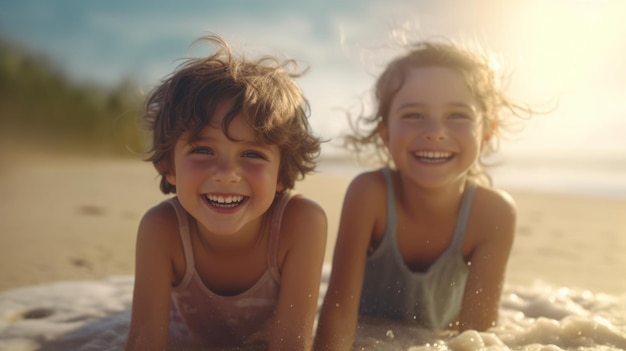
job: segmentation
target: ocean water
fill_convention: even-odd
[[[484,332],[468,331],[460,334],[452,332],[436,332],[414,327],[373,320],[368,321],[359,327],[355,350],[405,350],[409,351],[428,350],[449,351],[492,350],[626,350],[626,295],[618,296],[564,288],[554,288],[544,283],[531,286],[505,286],[502,298],[498,325]],[[0,294],[0,351],[56,351],[119,350],[123,349],[129,321],[132,290],[132,277],[115,277],[96,281],[62,282],[7,291]],[[167,350],[201,350],[180,337],[179,326],[172,326],[170,331],[171,343]],[[330,266],[324,266],[319,302],[323,299],[330,270]]]
[[[490,175],[495,186],[506,189],[542,191],[626,198],[626,155],[623,156],[601,157],[594,158],[590,157],[568,158],[527,156],[519,157],[500,157],[487,160],[489,166],[487,170]],[[322,159],[318,169],[321,173],[326,173],[346,175],[351,177],[363,171],[373,169],[380,166],[369,166],[342,155]]]

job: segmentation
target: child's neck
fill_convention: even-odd
[[[410,182],[404,181],[400,176],[402,200],[405,202],[407,208],[413,213],[418,213],[433,217],[446,216],[452,214],[456,215],[465,187],[467,179],[464,177],[447,186],[435,188],[426,188],[418,186]]]
[[[256,247],[263,238],[265,226],[265,216],[262,216],[257,219],[248,223],[239,232],[228,235],[220,235],[212,233],[202,226],[199,222],[195,221],[195,232],[197,236],[198,242],[204,250],[217,253],[225,253],[229,254],[249,251]]]

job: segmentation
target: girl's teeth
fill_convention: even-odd
[[[429,151],[427,152],[417,152],[416,151],[415,156],[422,158],[433,159],[446,159],[450,157],[452,153],[446,152]]]

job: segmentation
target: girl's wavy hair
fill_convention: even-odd
[[[471,168],[468,174],[471,179],[483,184],[490,184],[491,180],[485,169],[484,158],[497,151],[507,113],[523,118],[529,118],[533,113],[530,107],[516,102],[507,97],[500,87],[496,78],[492,60],[488,56],[471,52],[452,42],[436,41],[422,41],[410,45],[407,53],[391,61],[376,81],[374,88],[374,100],[376,108],[373,114],[360,114],[354,117],[348,115],[352,134],[344,136],[344,146],[358,155],[372,150],[375,158],[390,166],[394,162],[379,133],[381,128],[387,124],[390,106],[393,98],[401,88],[409,70],[424,67],[445,67],[460,72],[477,103],[483,118],[483,128],[488,137],[484,140],[479,159]]]
[[[218,104],[227,101],[233,101],[232,106],[223,119],[221,129],[228,138],[234,141],[228,133],[229,124],[240,114],[254,131],[257,141],[267,144],[279,146],[281,156],[278,181],[287,189],[293,188],[296,180],[313,171],[320,153],[320,140],[312,134],[308,119],[310,109],[307,101],[293,79],[301,76],[307,71],[297,72],[297,63],[291,59],[280,60],[272,56],[264,56],[255,60],[249,60],[243,56],[235,56],[228,43],[218,35],[207,35],[193,42],[207,42],[215,46],[216,50],[207,57],[186,59],[150,93],[146,102],[144,119],[152,135],[152,143],[147,161],[151,161],[161,176],[160,189],[165,194],[176,192],[176,188],[166,180],[165,176],[173,170],[173,151],[176,143],[183,133],[189,132],[189,141],[198,138],[201,132],[211,121]]]

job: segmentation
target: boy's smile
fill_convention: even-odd
[[[233,195],[206,194],[206,198],[210,205],[220,208],[233,208],[238,206],[242,204],[247,198],[246,196],[238,195],[237,194]]]
[[[230,103],[224,102],[219,104],[211,121],[194,140],[189,140],[189,133],[184,133],[177,142],[174,151],[174,171],[167,176],[167,180],[176,186],[178,198],[182,205],[198,222],[201,231],[216,235],[233,235],[245,230],[257,230],[262,216],[272,204],[277,191],[281,190],[278,181],[278,174],[280,163],[280,151],[277,145],[267,145],[257,142],[252,128],[247,125],[242,115],[237,115],[228,126],[229,139],[222,130],[222,120],[231,107]]]

